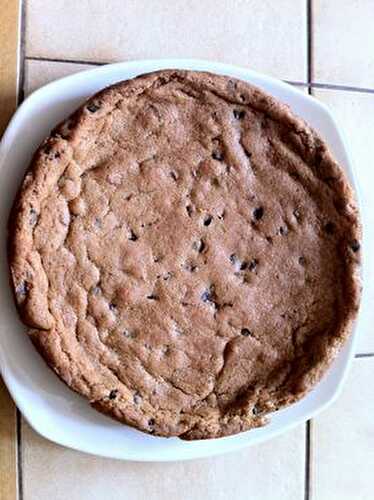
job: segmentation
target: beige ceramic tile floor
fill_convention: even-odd
[[[308,82],[308,74],[312,79],[312,93],[327,104],[344,131],[355,163],[358,180],[361,185],[366,233],[366,277],[374,274],[374,223],[374,198],[371,194],[374,181],[372,162],[374,155],[374,33],[371,27],[374,8],[373,0],[282,0],[278,2],[267,0],[231,0],[219,2],[183,1],[112,0],[104,3],[100,0],[63,1],[29,0],[26,4],[26,43],[25,94],[29,93],[47,82],[92,66],[78,63],[114,61],[151,57],[193,56],[240,64],[289,80]],[[172,498],[178,500],[222,499],[243,500],[285,499],[290,500],[368,500],[372,498],[373,482],[374,395],[371,382],[374,378],[374,299],[374,284],[367,278],[366,295],[359,326],[360,332],[356,358],[341,396],[332,407],[313,420],[311,435],[303,425],[268,443],[226,456],[186,463],[162,464],[125,463],[93,457],[59,447],[40,438],[24,422],[21,431],[22,496],[24,500],[75,499],[124,499],[128,500]],[[372,92],[346,91],[338,85],[368,87]],[[314,82],[331,85],[338,88],[317,88]],[[308,68],[308,53],[313,64]],[[76,62],[66,63],[49,59]]]
[[[318,82],[370,88],[374,88],[374,32],[373,28],[374,14],[374,0],[313,0],[313,55],[315,64],[313,69],[313,79]]]
[[[215,0],[161,0],[157,1],[141,0],[111,0],[107,2],[100,0],[70,0],[60,1],[32,0],[27,2],[26,17],[27,28],[26,49],[28,56],[74,60],[109,62],[135,59],[177,57],[204,58],[248,66],[286,79],[306,81],[306,2],[302,0],[283,0],[275,2],[270,0],[226,0],[219,2]]]
[[[374,431],[374,402],[372,382],[374,378],[374,358],[363,358],[354,360],[350,375],[343,393],[337,402],[320,416],[316,418],[313,424],[313,452],[312,463],[313,477],[312,500],[333,500],[337,499],[368,500],[373,498],[373,481],[374,449],[373,445]]]
[[[293,500],[303,498],[304,488],[304,430],[303,425],[269,443],[222,457],[186,462],[159,464],[131,463],[98,458],[72,451],[50,443],[41,438],[26,425],[23,425],[23,466],[24,500],[42,500],[47,499],[68,500],[162,500],[166,499],[181,500],[195,500],[258,499],[274,500],[274,491],[281,498]]]

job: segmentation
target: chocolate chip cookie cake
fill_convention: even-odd
[[[349,335],[358,307],[360,292],[358,269],[360,250],[360,227],[355,198],[343,172],[318,134],[283,104],[256,87],[229,77],[190,71],[169,70],[152,73],[108,87],[90,99],[47,138],[35,154],[18,193],[9,222],[9,262],[17,306],[33,343],[50,366],[69,387],[86,397],[94,408],[145,432],[160,436],[177,436],[188,440],[221,437],[265,425],[269,414],[302,398],[320,379]]]

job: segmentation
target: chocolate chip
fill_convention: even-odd
[[[212,300],[212,296],[210,292],[211,291],[206,290],[206,292],[205,290],[201,296],[201,300],[204,302],[210,302]]]
[[[169,280],[173,276],[172,272],[168,272],[163,276],[163,280],[165,281]]]
[[[123,333],[124,337],[129,338],[134,338],[135,336],[135,335],[127,330],[124,330]]]
[[[296,221],[300,221],[301,217],[301,213],[300,209],[296,208],[293,212],[294,217],[298,220]]]
[[[134,230],[130,230],[130,235],[128,239],[131,241],[136,241],[138,240],[138,236],[132,231]]]
[[[178,177],[177,173],[175,171],[171,171],[170,174],[170,175],[174,181],[177,181]]]
[[[205,217],[204,222],[203,221],[204,226],[209,226],[211,223],[213,219],[213,217],[209,215]]]
[[[232,92],[237,89],[237,82],[233,81],[234,80],[229,79],[227,83],[227,87],[230,92]]]
[[[268,236],[266,236],[266,239],[269,244],[272,244],[273,242],[273,241],[272,237]]]
[[[24,296],[27,294],[29,287],[28,288],[28,283],[24,281],[22,281],[16,286],[15,291],[18,296]]]
[[[219,161],[223,161],[223,153],[221,151],[217,151],[217,150],[212,152],[212,158],[215,160]]]
[[[220,220],[224,220],[226,213],[226,212],[224,209],[221,213],[221,214],[218,215],[218,217]]]
[[[252,409],[253,416],[254,415],[256,416],[259,415],[261,412],[260,408],[256,405],[254,405]]]
[[[49,155],[50,151],[51,153],[52,148],[50,144],[46,144],[43,148],[44,153],[47,155]]]
[[[282,235],[287,235],[288,233],[288,227],[286,226],[281,226],[279,230],[279,234]]]
[[[215,287],[216,286],[212,285],[208,288],[210,289],[205,290],[201,296],[201,300],[205,303],[210,302],[208,303],[212,303],[215,307],[217,306],[216,301],[215,303],[217,296],[216,298]]]
[[[140,394],[138,393],[140,392],[136,392],[133,396],[133,400],[135,404],[140,404],[142,400],[142,398]]]
[[[289,173],[290,177],[297,181],[301,180],[300,179],[300,176],[297,171],[293,171]]]
[[[360,243],[356,240],[354,240],[352,241],[350,246],[351,246],[352,251],[356,253],[357,252],[360,250]]]
[[[241,329],[241,335],[247,337],[251,336],[251,331],[249,329],[245,328]]]
[[[112,303],[109,304],[109,309],[112,311],[116,311],[117,309],[117,308],[116,304]]]
[[[240,110],[234,109],[233,113],[235,118],[235,119],[242,120],[245,116],[245,112],[244,110]]]
[[[328,222],[324,225],[324,229],[327,234],[333,234],[335,230],[335,226],[334,223],[330,222]]]
[[[306,260],[304,256],[300,256],[298,260],[299,264],[303,266],[305,266],[306,262]]]
[[[189,217],[191,217],[193,210],[191,205],[187,205],[186,208],[187,213]]]
[[[239,97],[242,102],[243,102],[247,99],[246,98],[244,94],[240,94]]]
[[[35,209],[31,208],[30,211],[30,216],[29,220],[30,224],[32,227],[36,225],[38,219],[38,215]]]
[[[112,390],[111,390],[109,395],[109,399],[112,400],[113,400],[117,397],[118,393],[118,390],[116,389]]]
[[[185,269],[190,272],[194,272],[197,268],[197,265],[194,264],[190,262],[187,262],[185,265]]]
[[[263,217],[264,211],[263,207],[258,207],[253,210],[253,216],[255,220],[259,220]]]
[[[150,300],[159,300],[159,297],[156,295],[155,294],[150,294],[152,295],[148,295],[146,298]]]
[[[91,112],[92,113],[94,113],[100,109],[100,106],[94,103],[90,103],[92,104],[87,105],[87,110]]]
[[[157,263],[162,261],[163,260],[163,256],[159,255],[154,257],[154,262]]]
[[[237,258],[235,254],[231,254],[229,258],[231,263],[231,264],[235,264],[237,260]]]
[[[150,418],[148,421],[148,425],[151,427],[153,427],[155,424],[155,420],[154,418]]]
[[[166,345],[163,349],[163,353],[165,356],[169,356],[171,352],[171,349],[169,345]]]
[[[203,252],[206,246],[203,240],[201,239],[193,243],[193,249],[201,253]]]
[[[93,295],[97,295],[101,292],[101,288],[98,286],[94,286],[91,291]]]
[[[244,261],[240,264],[240,270],[245,270],[248,266],[248,262]]]
[[[254,271],[256,269],[258,262],[258,260],[256,259],[252,259],[251,262],[250,262],[248,267],[249,271]]]

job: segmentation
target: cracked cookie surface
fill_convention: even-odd
[[[194,439],[220,437],[266,424],[268,414],[299,399],[317,383],[349,334],[358,307],[360,288],[357,272],[360,250],[360,227],[354,197],[344,175],[319,136],[285,106],[253,86],[231,78],[205,73],[169,70],[145,75],[101,91],[54,131],[36,153],[19,192],[10,220],[9,259],[17,305],[24,322],[30,327],[30,337],[49,365],[71,388],[88,398],[94,407],[123,422],[153,434]]]

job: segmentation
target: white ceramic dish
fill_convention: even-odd
[[[264,441],[306,420],[320,411],[333,401],[341,387],[352,357],[357,328],[324,378],[312,392],[301,401],[273,415],[269,426],[230,437],[207,441],[187,442],[174,438],[167,439],[149,436],[114,421],[91,409],[87,401],[71,391],[54,375],[34,349],[25,333],[25,328],[18,319],[9,286],[6,258],[6,225],[11,203],[33,152],[42,140],[57,123],[67,116],[89,96],[107,85],[151,71],[168,68],[206,70],[239,78],[259,86],[290,105],[294,112],[302,117],[322,134],[358,192],[348,154],[341,135],[327,107],[288,84],[252,71],[227,65],[195,60],[156,60],[125,63],[103,66],[67,77],[52,83],[35,92],[20,106],[3,137],[0,147],[0,211],[1,215],[0,296],[0,369],[5,382],[18,407],[28,422],[39,434],[57,443],[86,452],[114,458],[141,461],[169,461],[204,457],[235,450]]]

